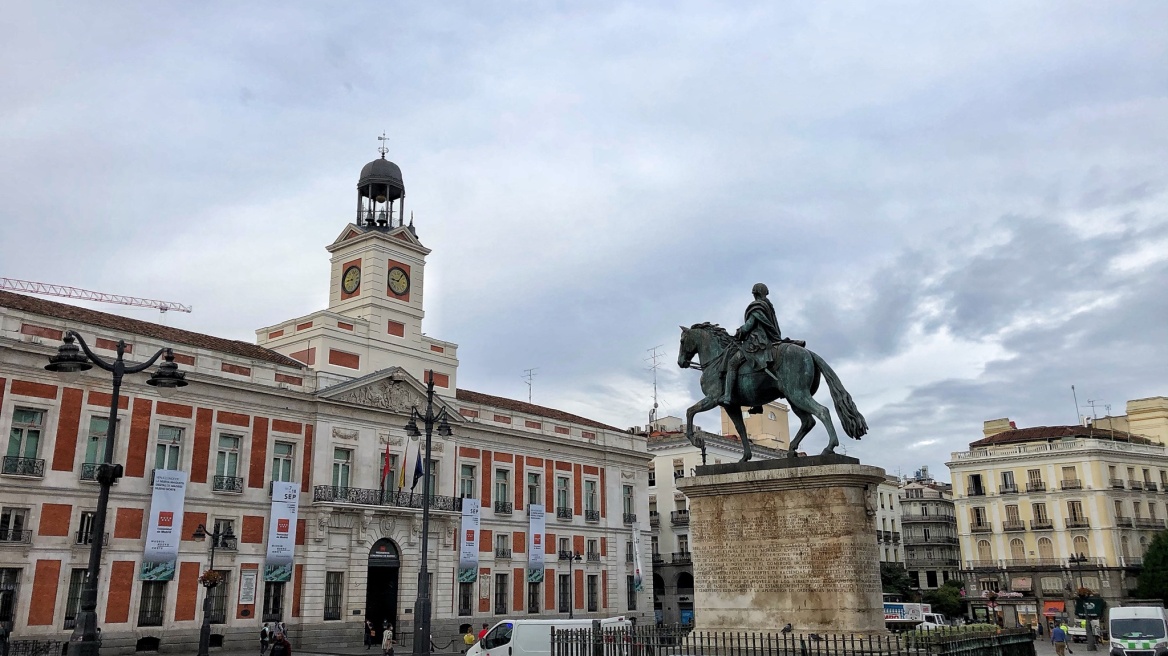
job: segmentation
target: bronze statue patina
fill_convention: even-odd
[[[814,399],[822,375],[826,380],[844,431],[848,436],[859,439],[868,432],[866,421],[835,373],[820,356],[805,348],[805,342],[782,338],[773,305],[769,302],[767,286],[759,282],[753,289],[754,299],[747,308],[743,324],[733,336],[716,324],[700,323],[687,328],[683,325],[678,363],[681,368],[695,367],[702,371],[700,382],[705,397],[687,410],[686,435],[690,442],[702,449],[704,462],[705,450],[704,441],[693,433],[693,416],[719,406],[723,407],[734,424],[743,445],[743,462],[750,460],[751,450],[741,411],[742,407],[750,407],[752,412],[761,411],[761,405],[784,397],[801,421],[801,426],[789,447],[788,456],[795,456],[802,440],[815,425],[816,417],[823,423],[829,435],[829,442],[822,454],[833,454],[839,443],[829,410]],[[696,355],[699,364],[692,364]]]

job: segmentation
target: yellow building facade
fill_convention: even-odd
[[[1168,516],[1168,451],[1157,438],[1094,426],[1049,426],[1018,429],[1007,418],[985,422],[983,439],[971,443],[968,451],[953,453],[950,463],[963,574],[974,615],[993,614],[992,605],[981,598],[996,592],[996,612],[1007,625],[1036,623],[1040,617],[1062,616],[1074,591],[1082,584],[1114,603],[1134,587],[1145,549],[1156,531],[1165,529]]]

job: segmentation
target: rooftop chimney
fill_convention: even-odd
[[[1000,418],[983,422],[983,431],[984,437],[990,437],[1005,431],[1012,430],[1016,428],[1013,423],[1007,418]]]

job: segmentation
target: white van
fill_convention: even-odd
[[[490,629],[484,638],[467,651],[467,656],[551,656],[551,629],[591,629],[593,620],[589,619],[553,619],[549,620],[535,619],[508,619],[498,623]],[[602,628],[626,628],[632,625],[624,616],[600,620]]]
[[[1113,656],[1133,656],[1136,651],[1149,655],[1161,652],[1168,646],[1168,625],[1164,608],[1151,606],[1128,606],[1109,609],[1109,631],[1111,652]]]

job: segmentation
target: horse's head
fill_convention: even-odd
[[[699,341],[695,335],[693,330],[684,326],[680,326],[682,333],[679,352],[678,365],[681,368],[689,368],[694,357],[697,353],[699,346]]]

